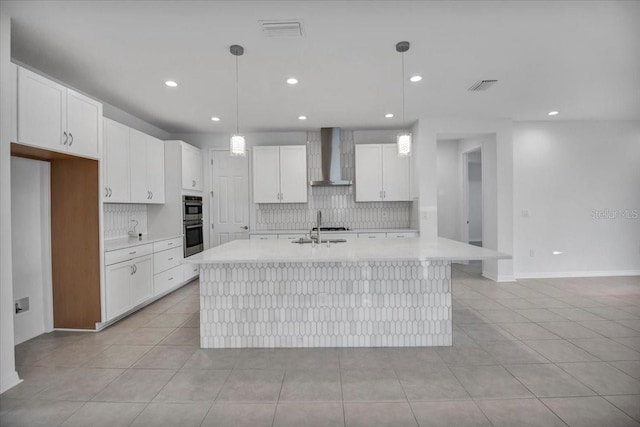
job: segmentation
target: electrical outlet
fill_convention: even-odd
[[[530,255],[530,257],[535,257],[536,253],[537,252],[533,249],[530,249],[529,253]]]

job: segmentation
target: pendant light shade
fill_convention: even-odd
[[[239,45],[232,45],[230,48],[230,53],[235,56],[236,86],[236,132],[230,137],[230,155],[235,156],[246,157],[247,151],[245,137],[239,134],[239,90],[238,75],[239,77],[238,68],[238,57],[244,54],[244,48]]]
[[[412,140],[412,134],[407,132],[403,132],[397,136],[397,150],[398,156],[402,157],[411,156]]]
[[[402,54],[402,75],[401,79],[402,83],[402,122],[404,130],[397,137],[396,144],[397,142],[397,150],[398,156],[402,157],[411,156],[412,140],[412,135],[406,130],[405,113],[405,76],[404,57],[404,53],[410,49],[410,43],[406,41],[401,41],[396,44],[396,51]]]
[[[246,144],[244,136],[240,135],[232,135],[230,139],[230,156],[237,156],[246,157],[247,150],[246,149]]]

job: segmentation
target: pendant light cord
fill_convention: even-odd
[[[405,54],[406,53],[402,52],[402,125],[405,132],[406,132],[405,110],[405,65],[404,58]]]
[[[236,76],[235,74],[236,80],[236,135],[240,134],[239,133],[239,83],[238,60],[238,56],[235,56],[236,68]]]

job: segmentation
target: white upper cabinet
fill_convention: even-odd
[[[99,158],[102,118],[102,104],[26,69],[18,66],[18,142],[50,150],[65,152],[84,157]]]
[[[103,164],[104,188],[103,201],[111,203],[131,203],[160,204],[165,203],[164,142],[153,137],[108,119],[104,119],[104,143]]]
[[[125,203],[130,201],[129,152],[129,128],[126,126],[108,119],[104,119],[104,139],[103,161],[104,201],[115,203]]]
[[[253,147],[253,193],[254,203],[307,203],[307,165],[306,146],[275,146]]]
[[[136,203],[157,204],[164,203],[164,145],[162,141],[134,129],[130,129],[130,145],[129,149],[130,169],[130,180],[131,202]]]
[[[182,158],[182,187],[184,190],[203,191],[203,158],[201,150],[196,147],[190,145],[183,142],[181,142]]]
[[[406,156],[398,156],[396,144],[382,144],[382,171],[383,183],[382,188],[384,201],[411,201],[410,180],[411,175],[410,164],[410,157]]]
[[[410,157],[398,157],[395,144],[361,144],[356,146],[355,152],[356,202],[375,201],[411,201],[410,184]]]

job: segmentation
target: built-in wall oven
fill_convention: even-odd
[[[203,241],[203,219],[202,212],[203,204],[202,197],[198,196],[183,196],[183,208],[184,256],[187,257],[202,252],[204,248]]]

